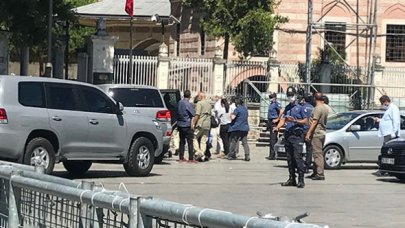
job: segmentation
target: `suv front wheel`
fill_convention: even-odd
[[[148,138],[142,137],[138,137],[132,144],[128,156],[128,161],[124,164],[124,168],[128,175],[133,176],[147,176],[151,172],[154,162],[154,148],[152,142]]]
[[[54,168],[55,162],[55,153],[53,145],[46,139],[41,137],[38,137],[31,139],[28,143],[25,150],[24,159],[24,164],[25,164],[37,167],[38,166],[43,166],[45,169],[45,173],[47,174],[51,174]]]

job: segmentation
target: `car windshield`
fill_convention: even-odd
[[[338,130],[342,128],[355,118],[360,115],[359,113],[343,112],[344,113],[339,113],[329,116],[327,122],[326,129],[329,130]]]
[[[113,88],[109,90],[109,95],[117,101],[121,102],[125,107],[164,107],[161,96],[158,90],[154,89],[144,88]]]

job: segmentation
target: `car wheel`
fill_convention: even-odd
[[[147,176],[151,172],[154,162],[154,148],[152,142],[148,139],[144,137],[140,137],[135,140],[132,144],[129,152],[127,161],[124,165],[124,168],[128,175],[133,176]]]
[[[72,176],[79,177],[81,176],[89,170],[92,164],[92,162],[90,161],[64,161],[63,164],[64,167]]]
[[[405,174],[394,174],[394,176],[398,179],[402,181],[405,181]]]
[[[341,167],[343,160],[343,153],[341,149],[338,146],[334,145],[329,145],[331,146],[327,146],[324,150],[324,160],[325,164],[324,164],[326,169],[338,169]]]
[[[24,164],[25,164],[37,167],[42,166],[45,168],[45,173],[47,174],[51,174],[54,168],[55,162],[55,153],[53,145],[46,139],[41,137],[37,137],[30,140],[27,145],[25,150],[24,159]]]

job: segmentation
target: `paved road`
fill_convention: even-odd
[[[231,161],[220,159],[215,159],[208,162],[196,164],[188,164],[176,163],[175,158],[166,160],[163,165],[155,165],[150,176],[145,178],[138,178],[128,177],[123,170],[123,165],[95,164],[84,178],[97,182],[102,182],[106,188],[116,190],[122,181],[131,194],[135,194],[155,197],[196,206],[224,210],[249,216],[254,216],[259,211],[291,217],[308,211],[311,215],[304,220],[309,223],[326,224],[332,227],[405,227],[405,183],[402,183],[391,177],[377,177],[372,174],[378,168],[373,164],[358,164],[345,166],[340,170],[326,170],[326,181],[316,181],[306,180],[306,186],[303,190],[292,187],[281,187],[280,183],[286,180],[288,174],[285,161],[269,161],[264,159],[267,153],[267,148],[259,148],[251,147],[251,162],[240,160]],[[69,177],[60,164],[56,166],[56,175],[65,177]]]

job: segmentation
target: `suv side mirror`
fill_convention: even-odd
[[[348,130],[349,131],[360,131],[361,130],[361,126],[359,125],[353,125],[349,127]]]
[[[116,102],[116,109],[118,114],[121,114],[124,109],[124,107],[122,103],[120,102]]]

